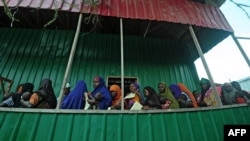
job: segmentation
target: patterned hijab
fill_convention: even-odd
[[[76,87],[66,96],[64,98],[62,102],[62,109],[83,109],[85,104],[85,100],[83,99],[84,97],[84,93],[88,91],[87,88],[87,86],[85,82],[86,81],[80,80],[76,83]]]

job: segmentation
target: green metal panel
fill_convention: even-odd
[[[56,95],[59,95],[60,90],[64,76],[74,36],[74,31],[54,30],[38,30],[30,29],[0,28],[1,32],[0,39],[0,45],[1,49],[0,58],[0,74],[15,81],[11,90],[14,91],[18,84],[26,82],[31,82],[35,84],[35,89],[37,89],[40,81],[44,78],[47,77],[52,79]],[[193,60],[190,60],[184,45],[186,44],[179,41],[175,41],[167,39],[162,39],[144,38],[132,36],[124,36],[124,72],[126,76],[138,77],[142,89],[145,85],[150,85],[156,88],[159,81],[166,81],[168,84],[182,82],[188,86],[192,90],[197,89],[198,83],[198,77]],[[100,75],[105,78],[108,76],[121,76],[120,36],[107,34],[87,34],[81,33],[79,39],[75,55],[69,77],[69,81],[73,87],[77,81],[77,80],[82,79],[86,81],[90,92],[92,89],[92,78],[96,75]]]
[[[223,126],[226,124],[250,125],[250,110],[249,106],[229,106],[222,109],[212,109],[200,108],[204,110],[189,110],[177,111],[179,110],[157,112],[153,113],[152,111],[147,112],[138,112],[134,111],[126,112],[113,111],[113,113],[109,113],[109,111],[101,111],[98,113],[94,111],[72,110],[38,110],[37,112],[33,112],[29,109],[22,109],[0,108],[0,140],[17,141],[33,141],[56,140],[64,141],[75,140],[92,140],[96,141],[105,140],[115,140],[119,141],[128,140],[137,140],[150,141],[155,140],[174,141],[201,141],[199,140],[209,141],[214,140],[219,141],[223,141]]]

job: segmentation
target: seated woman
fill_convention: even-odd
[[[88,99],[88,103],[91,105],[92,105],[91,107],[93,107],[93,105],[94,105],[98,104],[97,110],[98,109],[102,109],[100,110],[107,109],[108,109],[109,106],[111,106],[112,98],[110,93],[105,84],[105,82],[103,78],[99,76],[95,76],[93,80],[93,84],[94,90],[90,93],[90,97],[89,98],[91,99]]]
[[[146,86],[145,88],[144,86],[143,93],[146,99],[143,104],[142,110],[143,108],[143,110],[154,109],[161,109],[161,106],[160,101],[157,95],[155,90],[150,86]]]
[[[201,93],[197,100],[198,103],[200,107],[204,107],[211,106],[215,107],[219,105],[218,104],[215,98],[215,93],[212,88],[211,85],[210,81],[208,79],[204,78],[203,77],[200,81]],[[222,87],[218,86],[217,85],[216,90],[220,97],[221,92],[221,88]]]
[[[122,92],[120,86],[115,84],[114,84],[110,86],[110,89],[109,89],[112,96],[112,104],[110,108],[113,109],[120,110],[121,108],[122,95],[121,92]],[[125,100],[124,101],[124,109],[127,109],[127,104]]]
[[[187,94],[183,93],[178,97],[177,101],[179,102],[180,109],[181,108],[188,108],[193,107],[192,101],[190,99]]]
[[[167,100],[171,102],[168,102],[164,105],[166,105],[165,107],[169,105],[171,105],[167,108],[171,109],[175,109],[179,108],[179,104],[175,98],[171,91],[167,86],[165,82],[159,82],[158,84],[158,88],[159,92],[158,96],[161,97],[162,100],[161,101],[163,102]],[[161,108],[165,109],[164,107]]]
[[[21,99],[21,103],[24,107],[31,108],[41,108],[52,109],[56,108],[57,103],[57,99],[54,93],[53,87],[52,86],[52,82],[51,80],[46,78],[47,79],[43,79],[40,83],[39,88],[38,90],[33,92],[28,101]]]
[[[178,85],[180,88],[182,92],[181,94],[183,94],[187,96],[187,103],[185,104],[188,104],[187,107],[192,107],[196,108],[199,107],[197,102],[196,99],[191,91],[182,83],[178,83]]]
[[[132,109],[131,108],[134,104],[136,102],[140,103],[141,105],[143,100],[142,98],[140,90],[140,86],[135,82],[134,82],[132,83],[131,83],[129,87],[130,93],[127,94],[124,99],[126,99],[126,101],[128,104],[128,109]]]
[[[18,87],[15,93],[11,93],[7,95],[9,96],[4,97],[2,102],[0,103],[0,107],[14,107],[19,108],[17,107],[22,107],[21,102],[20,102],[22,97],[26,97],[28,96],[29,98],[33,90],[34,86],[32,83],[26,83],[18,85]]]
[[[61,108],[64,109],[83,109],[85,105],[85,98],[84,94],[87,93],[87,86],[85,82],[86,81],[80,80],[76,83],[76,84],[75,88],[73,90],[68,93],[70,94],[65,95],[64,99],[63,99]]]
[[[230,84],[232,83],[226,82],[222,85],[222,88],[221,98],[223,105],[227,105],[236,104],[236,98],[235,100],[236,96],[235,98],[236,89],[234,89],[232,85]]]
[[[247,91],[243,90],[242,89],[239,82],[235,81],[232,81],[231,84],[236,90],[236,95],[238,98],[238,102],[236,103],[250,103],[250,95]]]

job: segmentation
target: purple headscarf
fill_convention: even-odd
[[[175,99],[179,99],[177,98],[181,95],[181,91],[180,87],[176,84],[173,84],[169,85],[169,88],[173,94],[175,98]]]

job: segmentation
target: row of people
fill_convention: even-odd
[[[129,87],[130,93],[126,94],[122,100],[122,93],[121,87],[115,84],[111,85],[109,89],[106,86],[104,81],[102,77],[96,76],[93,81],[94,90],[92,92],[88,92],[86,84],[83,80],[78,81],[75,88],[64,96],[61,107],[63,109],[121,109],[121,106],[124,105],[124,109],[132,109],[135,104],[143,105],[141,109],[169,109],[199,107],[192,93],[185,85],[181,83],[177,84],[172,84],[169,88],[165,82],[159,82],[158,87],[159,93],[157,94],[153,87],[149,86],[144,87],[142,94],[140,90],[140,86],[136,83],[131,83]],[[124,102],[122,105],[123,100]]]
[[[35,86],[31,83],[26,83],[18,85],[17,90],[14,92],[7,94],[5,94],[3,98],[1,104],[0,102],[0,107],[9,107],[28,108],[41,108],[52,109],[56,108],[57,102],[57,100],[52,86],[52,82],[51,80],[46,78],[47,79],[44,79],[40,82],[38,90],[33,91],[34,87]]]
[[[149,86],[144,87],[142,94],[140,90],[140,86],[136,83],[130,83],[130,93],[125,95],[122,101],[122,89],[117,85],[113,85],[108,89],[103,78],[97,75],[93,80],[93,84],[94,90],[91,92],[88,91],[86,83],[82,80],[80,80],[76,83],[75,88],[71,91],[68,83],[65,89],[61,104],[61,109],[120,109],[123,104],[125,109],[132,109],[134,105],[141,105],[141,109],[147,110],[148,109],[162,109],[193,108],[208,106],[218,106],[213,93],[209,79],[202,78],[200,82],[201,92],[193,91],[193,93],[182,83],[168,85],[164,82],[158,83],[158,89],[159,93],[156,92],[153,87]],[[15,93],[13,93],[4,96],[3,100],[0,104],[0,107],[46,108],[54,109],[58,103],[52,86],[52,81],[49,79],[43,79],[39,85],[39,89],[33,92],[34,86],[32,83],[27,83],[19,85]],[[226,83],[221,87],[216,88],[224,105],[238,103],[246,103],[250,98],[250,94],[243,90],[241,90],[240,84],[235,81],[231,83]],[[120,103],[124,100],[124,104]]]
[[[224,84],[217,86],[216,87],[217,94],[218,94],[220,98],[223,105],[228,105],[246,103],[250,103],[250,93],[244,90],[242,90],[240,85],[237,81],[233,81],[231,82],[225,82]],[[211,84],[209,80],[205,78],[203,78],[200,80],[201,92],[193,91],[193,93],[195,96],[200,107],[215,106],[215,107],[218,106],[218,102],[217,104],[215,97],[215,94],[212,89]]]

